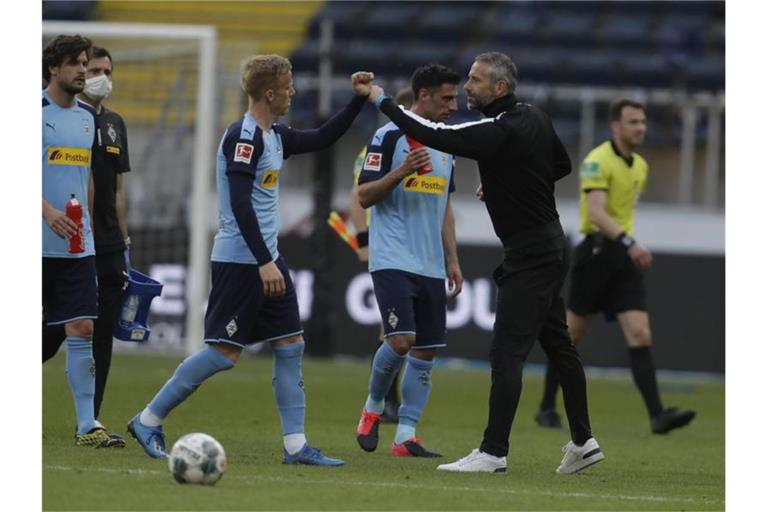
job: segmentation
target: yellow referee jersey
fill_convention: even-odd
[[[637,153],[632,154],[631,163],[626,162],[610,140],[593,149],[586,157],[580,168],[580,231],[585,234],[595,234],[598,230],[597,226],[589,222],[587,199],[587,192],[591,190],[605,190],[607,193],[606,210],[609,216],[629,235],[634,235],[634,206],[640,194],[645,188],[648,172],[648,163]]]

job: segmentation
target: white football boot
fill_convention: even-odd
[[[478,449],[473,449],[469,455],[452,463],[442,464],[437,467],[437,470],[456,472],[475,472],[502,473],[506,472],[507,466],[506,457],[497,457],[481,451]]]
[[[589,438],[583,446],[577,446],[570,440],[562,449],[564,455],[562,460],[556,471],[557,474],[571,474],[579,471],[604,459],[605,457],[595,438]]]

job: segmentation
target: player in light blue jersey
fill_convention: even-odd
[[[397,456],[440,457],[438,453],[427,450],[416,435],[416,426],[428,401],[431,389],[431,372],[437,348],[445,347],[446,313],[446,276],[452,297],[461,292],[463,280],[458,260],[450,195],[453,190],[454,157],[408,139],[394,123],[388,123],[377,131],[368,147],[359,180],[359,199],[362,206],[371,209],[369,232],[369,266],[384,327],[386,342],[381,345],[374,357],[367,398],[357,429],[357,440],[362,449],[373,452],[378,444],[378,429],[385,403],[385,395],[400,367],[405,363],[401,384],[401,403],[397,428],[390,453]],[[459,74],[444,66],[430,63],[417,69],[412,76],[411,83],[415,98],[411,111],[433,121],[445,121],[457,108]]]
[[[283,463],[328,466],[340,466],[344,461],[325,456],[308,444],[304,432],[305,398],[301,364],[304,345],[296,295],[288,268],[277,247],[279,226],[278,205],[279,178],[284,159],[294,154],[311,152],[329,147],[345,133],[365,103],[373,77],[372,73],[359,72],[352,75],[351,80],[355,95],[347,106],[316,130],[296,130],[274,122],[289,111],[294,91],[290,61],[277,55],[255,55],[242,62],[241,83],[249,99],[249,108],[242,119],[229,126],[220,143],[217,156],[216,175],[219,200],[219,228],[212,251],[212,285],[205,320],[205,348],[184,360],[174,374],[146,407],[129,422],[128,429],[151,457],[166,457],[162,423],[172,409],[179,405],[202,383],[217,372],[232,368],[246,345],[270,341],[274,354],[273,388],[283,430]]]
[[[61,35],[51,40],[43,51],[43,76],[48,84],[42,95],[42,157],[43,187],[42,208],[43,330],[48,326],[63,325],[67,344],[66,373],[74,399],[77,422],[75,444],[81,446],[99,446],[110,441],[104,426],[95,420],[93,403],[95,388],[92,351],[93,319],[97,317],[97,289],[94,247],[89,208],[89,192],[92,186],[91,161],[95,130],[94,110],[74,98],[84,89],[86,68],[92,43],[86,37]],[[77,224],[65,214],[66,204],[74,196],[82,205],[82,233],[84,250],[70,254],[68,239],[78,234]]]

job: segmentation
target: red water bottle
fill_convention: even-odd
[[[411,151],[415,150],[419,148],[424,147],[423,144],[418,141],[407,135],[406,136],[406,140],[409,146]],[[426,164],[417,170],[417,174],[420,175],[427,174],[433,170],[430,164]]]
[[[73,193],[70,199],[66,204],[65,215],[77,225],[77,233],[69,238],[68,249],[69,253],[81,253],[85,251],[85,246],[83,234],[83,217],[82,206]]]

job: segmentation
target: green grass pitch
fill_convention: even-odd
[[[479,444],[487,415],[489,372],[435,369],[432,395],[418,430],[428,447],[444,454],[443,459],[408,459],[391,457],[388,452],[395,426],[382,424],[379,450],[369,455],[358,448],[354,432],[365,396],[369,369],[365,361],[304,360],[304,372],[307,394],[307,433],[309,441],[330,455],[347,460],[342,469],[281,465],[282,441],[271,385],[271,360],[245,357],[233,370],[216,375],[170,415],[164,427],[169,446],[184,433],[199,431],[214,435],[226,449],[229,467],[222,480],[214,487],[179,485],[171,478],[165,462],[148,458],[132,438],[124,450],[100,450],[73,446],[74,413],[61,352],[43,369],[43,509],[53,510],[723,510],[725,496],[725,429],[724,382],[660,381],[665,404],[695,408],[699,415],[689,427],[665,436],[652,436],[640,397],[629,378],[588,379],[592,429],[606,454],[606,460],[574,476],[555,475],[568,432],[540,429],[532,419],[541,391],[541,375],[527,375],[512,434],[507,474],[453,474],[434,471],[437,464],[462,457]],[[176,367],[179,357],[115,354],[101,419],[112,430],[125,434],[125,422],[148,402]]]

